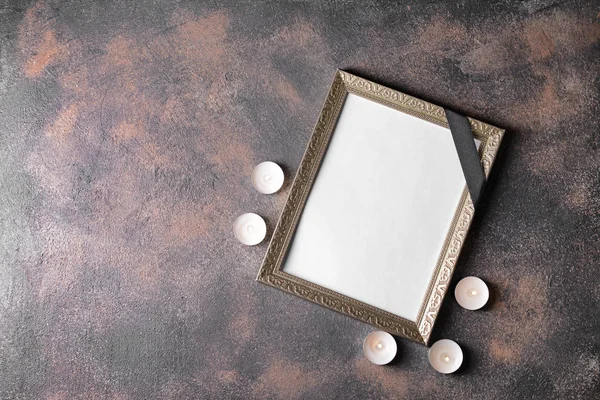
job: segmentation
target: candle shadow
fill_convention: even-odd
[[[463,361],[461,365],[458,369],[458,370],[453,373],[455,375],[461,375],[467,373],[470,368],[472,364],[472,356],[468,350],[468,349],[463,346],[465,345],[461,345],[461,349],[463,353]]]
[[[386,365],[388,366],[396,368],[397,367],[401,364],[401,359],[402,359],[400,346],[398,346],[399,340],[396,336],[394,336],[394,340],[396,341],[398,348],[397,346],[397,351],[395,356],[393,360],[389,363]]]
[[[263,246],[268,246],[272,237],[273,231],[274,233],[275,223],[270,218],[261,215],[261,216],[265,222],[266,228],[266,233],[265,238],[261,244],[260,243],[261,248]]]
[[[492,311],[496,308],[497,304],[497,300],[500,296],[499,290],[498,286],[494,284],[487,281],[485,281],[489,291],[489,298],[487,302],[481,309],[476,311],[478,311],[487,312]]]
[[[284,182],[282,186],[278,192],[276,193],[286,193],[291,186],[295,176],[292,169],[287,165],[282,162],[280,162],[276,161],[278,165],[282,168],[284,175]]]

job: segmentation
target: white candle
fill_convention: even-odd
[[[363,351],[366,358],[372,363],[378,365],[383,365],[387,364],[393,360],[397,352],[397,345],[395,340],[391,334],[383,331],[372,331],[366,338],[363,344]]]
[[[463,352],[459,345],[454,341],[447,339],[442,339],[433,344],[429,351],[429,361],[433,368],[440,373],[447,374],[455,372],[461,366],[463,359]]]
[[[277,192],[282,187],[284,180],[284,173],[280,166],[275,163],[270,161],[266,161],[257,165],[253,170],[251,178],[254,188],[261,193],[266,194],[271,194]]]
[[[258,244],[263,240],[266,235],[266,225],[264,220],[259,215],[252,213],[246,213],[237,218],[234,224],[234,236],[242,243],[249,246]]]
[[[468,310],[475,310],[479,309],[485,305],[489,298],[489,290],[484,281],[479,278],[470,276],[462,279],[457,285],[455,289],[455,297],[460,306]]]

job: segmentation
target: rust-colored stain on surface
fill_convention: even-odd
[[[0,247],[0,398],[222,399],[272,399],[593,398],[600,391],[600,311],[599,284],[600,171],[597,80],[600,67],[600,26],[596,2],[555,3],[544,1],[478,4],[452,2],[397,4],[331,2],[318,5],[292,2],[218,4],[151,1],[98,3],[87,1],[66,4],[49,0],[28,2],[10,1],[0,12]],[[397,362],[383,368],[372,365],[362,357],[362,339],[373,328],[253,282],[268,244],[245,248],[232,237],[232,222],[244,211],[263,214],[272,233],[335,69],[342,68],[507,128],[507,136],[454,280],[474,274],[490,283],[492,303],[476,313],[462,310],[450,296],[445,303],[432,339],[454,338],[465,350],[465,364],[455,376],[440,376],[428,365],[426,348],[401,340]],[[263,196],[252,188],[249,176],[254,165],[269,159],[283,165],[287,183],[278,194]]]

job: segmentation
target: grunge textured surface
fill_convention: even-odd
[[[0,399],[194,399],[334,399],[531,398],[592,399],[600,390],[600,88],[600,5],[596,1],[560,2],[548,0],[520,1],[280,2],[60,1],[0,1]],[[459,374],[440,376],[428,364],[426,347],[400,340],[398,362],[386,367],[375,367],[362,357],[361,344],[372,327],[253,281],[267,246],[243,247],[232,236],[232,222],[244,211],[265,215],[271,234],[336,68],[341,68],[507,129],[503,146],[453,280],[476,274],[491,284],[492,300],[482,312],[467,312],[447,297],[431,339],[452,338],[464,347],[466,360]],[[270,159],[284,166],[288,183],[279,194],[264,196],[252,189],[249,176],[254,164]]]

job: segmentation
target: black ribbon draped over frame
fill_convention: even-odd
[[[476,147],[468,118],[451,110],[445,109],[445,113],[465,178],[467,187],[474,205],[476,207],[483,189],[486,180],[484,170]]]

